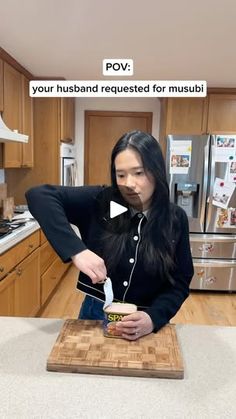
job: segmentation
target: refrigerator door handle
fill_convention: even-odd
[[[193,259],[193,263],[195,268],[203,268],[201,269],[208,268],[236,268],[236,260],[232,259],[233,260],[221,259]]]
[[[214,136],[211,148],[211,173],[209,187],[208,195],[207,200],[207,209],[206,228],[206,232],[208,228],[211,220],[212,214],[212,200],[214,187],[215,175],[215,138]]]
[[[205,231],[204,230],[205,210],[207,202],[207,195],[208,175],[208,169],[209,153],[209,149],[210,137],[209,135],[207,142],[207,143],[204,148],[204,160],[203,179],[203,183],[202,198],[202,202],[200,214],[200,219],[201,231]]]

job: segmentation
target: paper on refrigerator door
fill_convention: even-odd
[[[108,306],[113,302],[114,295],[113,294],[112,283],[110,278],[107,278],[105,282],[103,287],[105,295],[105,302],[103,306],[103,310],[104,309]]]
[[[170,145],[170,152],[169,173],[172,174],[188,174],[189,169],[191,166],[192,143],[192,141],[191,140],[187,140],[177,141],[173,140]]]

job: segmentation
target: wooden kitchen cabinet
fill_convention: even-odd
[[[191,134],[200,135],[206,132],[207,114],[207,98],[169,98],[164,101],[164,106],[166,106],[166,129],[165,127],[166,134],[185,135]]]
[[[40,240],[39,231],[37,231],[32,234],[23,240],[18,244],[7,251],[0,256],[0,279],[7,275],[17,265],[35,250],[39,247]]]
[[[3,168],[8,168],[33,167],[33,103],[32,99],[29,95],[29,81],[25,76],[10,65],[4,62],[4,99],[3,107],[4,105],[3,119],[7,126],[12,129],[16,129],[21,133],[29,135],[29,143],[8,143],[4,144],[4,151]]]
[[[14,309],[15,283],[15,276],[13,275],[8,275],[4,280],[0,281],[0,316],[14,316]]]
[[[48,299],[57,285],[58,285],[64,274],[69,268],[70,264],[64,264],[58,256],[50,244],[47,240],[44,234],[41,229],[40,234],[40,244],[41,242],[40,251],[40,263],[41,285],[41,302],[42,306]]]
[[[39,310],[40,292],[38,288],[40,285],[39,260],[39,252],[37,249],[39,246],[39,231],[36,231],[18,244],[7,251],[0,256],[0,315],[7,315],[11,316],[18,315],[32,316]],[[22,297],[22,293],[26,294]],[[20,278],[22,281],[18,282]]]
[[[0,282],[0,315],[23,316],[33,316],[39,311],[40,307],[40,254],[39,249],[36,249],[19,264],[14,267],[13,271],[6,275]]]
[[[63,97],[65,98],[60,98],[61,106],[61,129],[60,140],[64,142],[70,143],[74,143],[75,141],[75,99],[73,98],[67,97],[69,98]]]
[[[17,130],[22,134],[22,86],[21,73],[14,68],[10,65],[4,61],[4,75],[3,79],[4,83],[4,105],[3,118],[6,125],[13,130]],[[3,164],[5,168],[12,167],[20,167],[21,165],[22,147],[20,143],[5,143],[4,146],[4,159]]]
[[[4,60],[0,59],[0,112],[4,111],[3,110],[3,61]]]
[[[58,257],[54,250],[48,241],[47,241],[41,245],[40,248],[40,271],[41,275],[46,271],[57,257]]]
[[[209,108],[208,115],[207,132],[214,134],[236,134],[236,94],[209,94]]]
[[[40,251],[41,250],[37,249],[20,264],[16,268],[14,272],[10,275],[15,275],[15,296],[14,303],[15,301],[14,316],[22,316],[24,317],[36,315],[40,308]]]
[[[38,230],[4,253],[0,257],[0,315],[15,316],[34,316],[39,312],[41,307],[49,298],[71,264],[64,264],[54,251],[41,230]]]
[[[67,271],[70,265],[70,264],[64,264],[58,256],[46,271],[41,277],[41,303],[44,304],[47,300],[50,295],[55,288],[57,286],[65,272]]]

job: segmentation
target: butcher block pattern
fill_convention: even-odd
[[[66,320],[56,341],[47,361],[47,370],[59,372],[82,373],[133,376],[148,377],[176,378],[177,379],[183,378],[184,372],[182,360],[174,325],[169,324],[165,326],[156,334],[152,333],[135,341],[129,341],[122,339],[103,337],[102,321],[80,320]]]

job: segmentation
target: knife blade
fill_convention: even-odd
[[[106,277],[106,279],[104,283],[103,288],[105,296],[105,301],[103,306],[103,310],[104,309],[108,306],[112,304],[114,296],[113,292],[111,279],[108,277]]]

